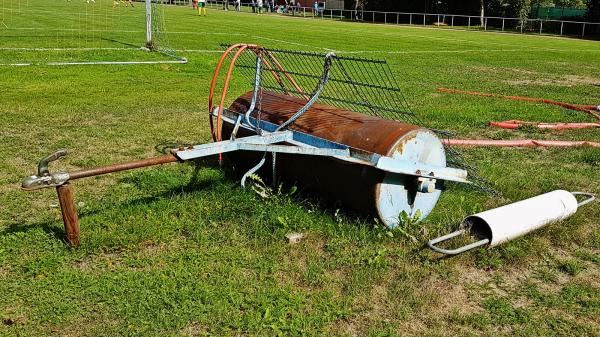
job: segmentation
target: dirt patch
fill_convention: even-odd
[[[202,335],[207,333],[208,331],[207,327],[198,322],[194,321],[189,321],[183,329],[181,329],[181,334],[185,336],[188,336],[193,337]]]
[[[73,267],[80,270],[88,272],[96,271],[100,271],[122,267],[126,264],[126,259],[139,260],[148,259],[160,254],[164,254],[184,248],[184,237],[176,237],[167,242],[156,242],[149,240],[143,242],[137,247],[127,251],[120,251],[108,252],[86,256],[86,257],[74,263]],[[131,266],[126,267],[131,270],[140,270],[142,271],[160,269],[166,266],[161,263],[148,266],[137,267]]]
[[[476,66],[471,67],[467,67],[471,70],[481,73],[506,76],[504,75],[509,74],[520,74],[530,76],[539,76],[544,74],[534,71],[523,69],[518,68],[502,67],[496,67]]]
[[[570,87],[582,85],[591,85],[595,86],[600,85],[600,78],[596,78],[583,76],[570,75],[566,75],[556,78],[548,78],[528,79],[508,80],[502,81],[505,83],[510,85],[519,86],[529,85],[548,86]]]

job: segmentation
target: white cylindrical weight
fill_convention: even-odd
[[[596,198],[593,194],[582,192],[570,192],[562,190],[557,190],[545,194],[466,217],[463,221],[462,228],[449,234],[430,240],[427,245],[433,250],[443,254],[455,255],[477,247],[486,245],[492,247],[511,240],[551,223],[563,220],[575,213],[578,207],[592,202]],[[480,240],[458,248],[452,249],[440,248],[437,244],[447,241],[468,231]],[[578,202],[575,196],[584,196],[585,200]]]
[[[479,237],[483,237],[490,240],[489,245],[494,246],[503,243],[532,231],[553,222],[562,220],[570,216],[576,212],[578,207],[578,203],[574,195],[570,192],[562,190],[557,190],[494,209],[482,212],[465,218],[464,223],[471,226],[471,232],[475,234]]]

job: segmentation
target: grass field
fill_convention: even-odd
[[[152,156],[174,144],[210,142],[206,110],[209,83],[221,43],[250,42],[272,47],[318,51],[387,59],[396,75],[414,111],[433,127],[454,131],[460,137],[504,139],[532,138],[600,141],[600,129],[557,132],[533,130],[503,131],[488,127],[486,122],[513,119],[536,121],[591,121],[589,116],[546,105],[438,93],[437,86],[536,97],[582,104],[600,104],[600,43],[558,38],[349,23],[208,10],[208,17],[197,17],[190,8],[170,7],[166,11],[170,45],[190,61],[185,65],[0,67],[0,336],[172,335],[453,336],[461,335],[600,336],[600,207],[594,202],[569,219],[492,250],[480,250],[446,260],[422,247],[428,238],[453,230],[465,215],[556,189],[579,190],[600,194],[600,151],[596,149],[466,149],[465,156],[504,194],[501,198],[451,185],[430,217],[419,225],[405,229],[415,240],[398,231],[384,230],[373,221],[302,196],[283,193],[267,200],[245,190],[211,163],[182,164],[116,174],[74,182],[82,227],[82,247],[71,250],[62,240],[64,233],[54,190],[23,193],[19,188],[22,177],[33,174],[38,160],[58,148],[69,148],[70,154],[52,167],[73,170]],[[62,59],[160,59],[164,57],[133,50],[144,42],[143,8],[110,8],[111,2],[96,0],[101,32],[91,32],[88,20],[76,21],[74,14],[92,10],[76,0],[65,6],[49,0],[22,2],[4,0],[0,28],[0,64]],[[283,236],[295,230],[308,235],[299,245],[289,245]],[[14,48],[117,48],[113,50],[26,50]],[[19,15],[18,4],[29,10],[36,15]]]

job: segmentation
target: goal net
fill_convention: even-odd
[[[119,64],[173,63],[186,63],[186,59],[179,56],[170,47],[165,22],[166,0],[148,0],[134,1],[112,0],[0,0],[0,65],[26,65]]]

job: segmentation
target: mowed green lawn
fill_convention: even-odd
[[[463,216],[556,189],[579,190],[600,194],[600,149],[464,149],[465,156],[504,196],[498,197],[452,185],[443,195],[431,216],[418,225],[390,232],[369,219],[301,195],[281,194],[266,200],[242,188],[211,162],[163,166],[74,182],[82,227],[82,246],[72,250],[61,239],[65,236],[54,190],[20,191],[20,179],[33,173],[39,159],[60,147],[69,148],[70,154],[51,167],[73,170],[157,155],[174,144],[210,142],[207,109],[208,84],[222,43],[249,42],[271,47],[328,52],[388,60],[413,110],[432,127],[453,131],[460,137],[504,139],[528,138],[600,141],[600,129],[557,132],[532,130],[504,131],[487,126],[487,122],[514,119],[551,122],[593,121],[589,116],[546,105],[439,93],[437,87],[538,97],[580,104],[600,104],[600,43],[584,40],[337,22],[209,10],[208,17],[197,17],[190,8],[170,7],[165,11],[170,46],[190,61],[185,65],[0,67],[0,335],[37,336],[195,335],[432,336],[485,335],[600,336],[600,208],[596,202],[581,209],[575,216],[505,245],[444,259],[422,247],[429,238],[456,229]],[[109,60],[168,58],[131,49],[144,44],[143,8],[112,8],[109,1],[97,0],[96,8],[79,1],[5,1],[0,22],[0,64],[87,59]],[[289,245],[283,235],[292,232],[307,234],[301,244]],[[20,50],[15,48],[118,48],[114,50]],[[235,84],[231,99],[244,88]]]

